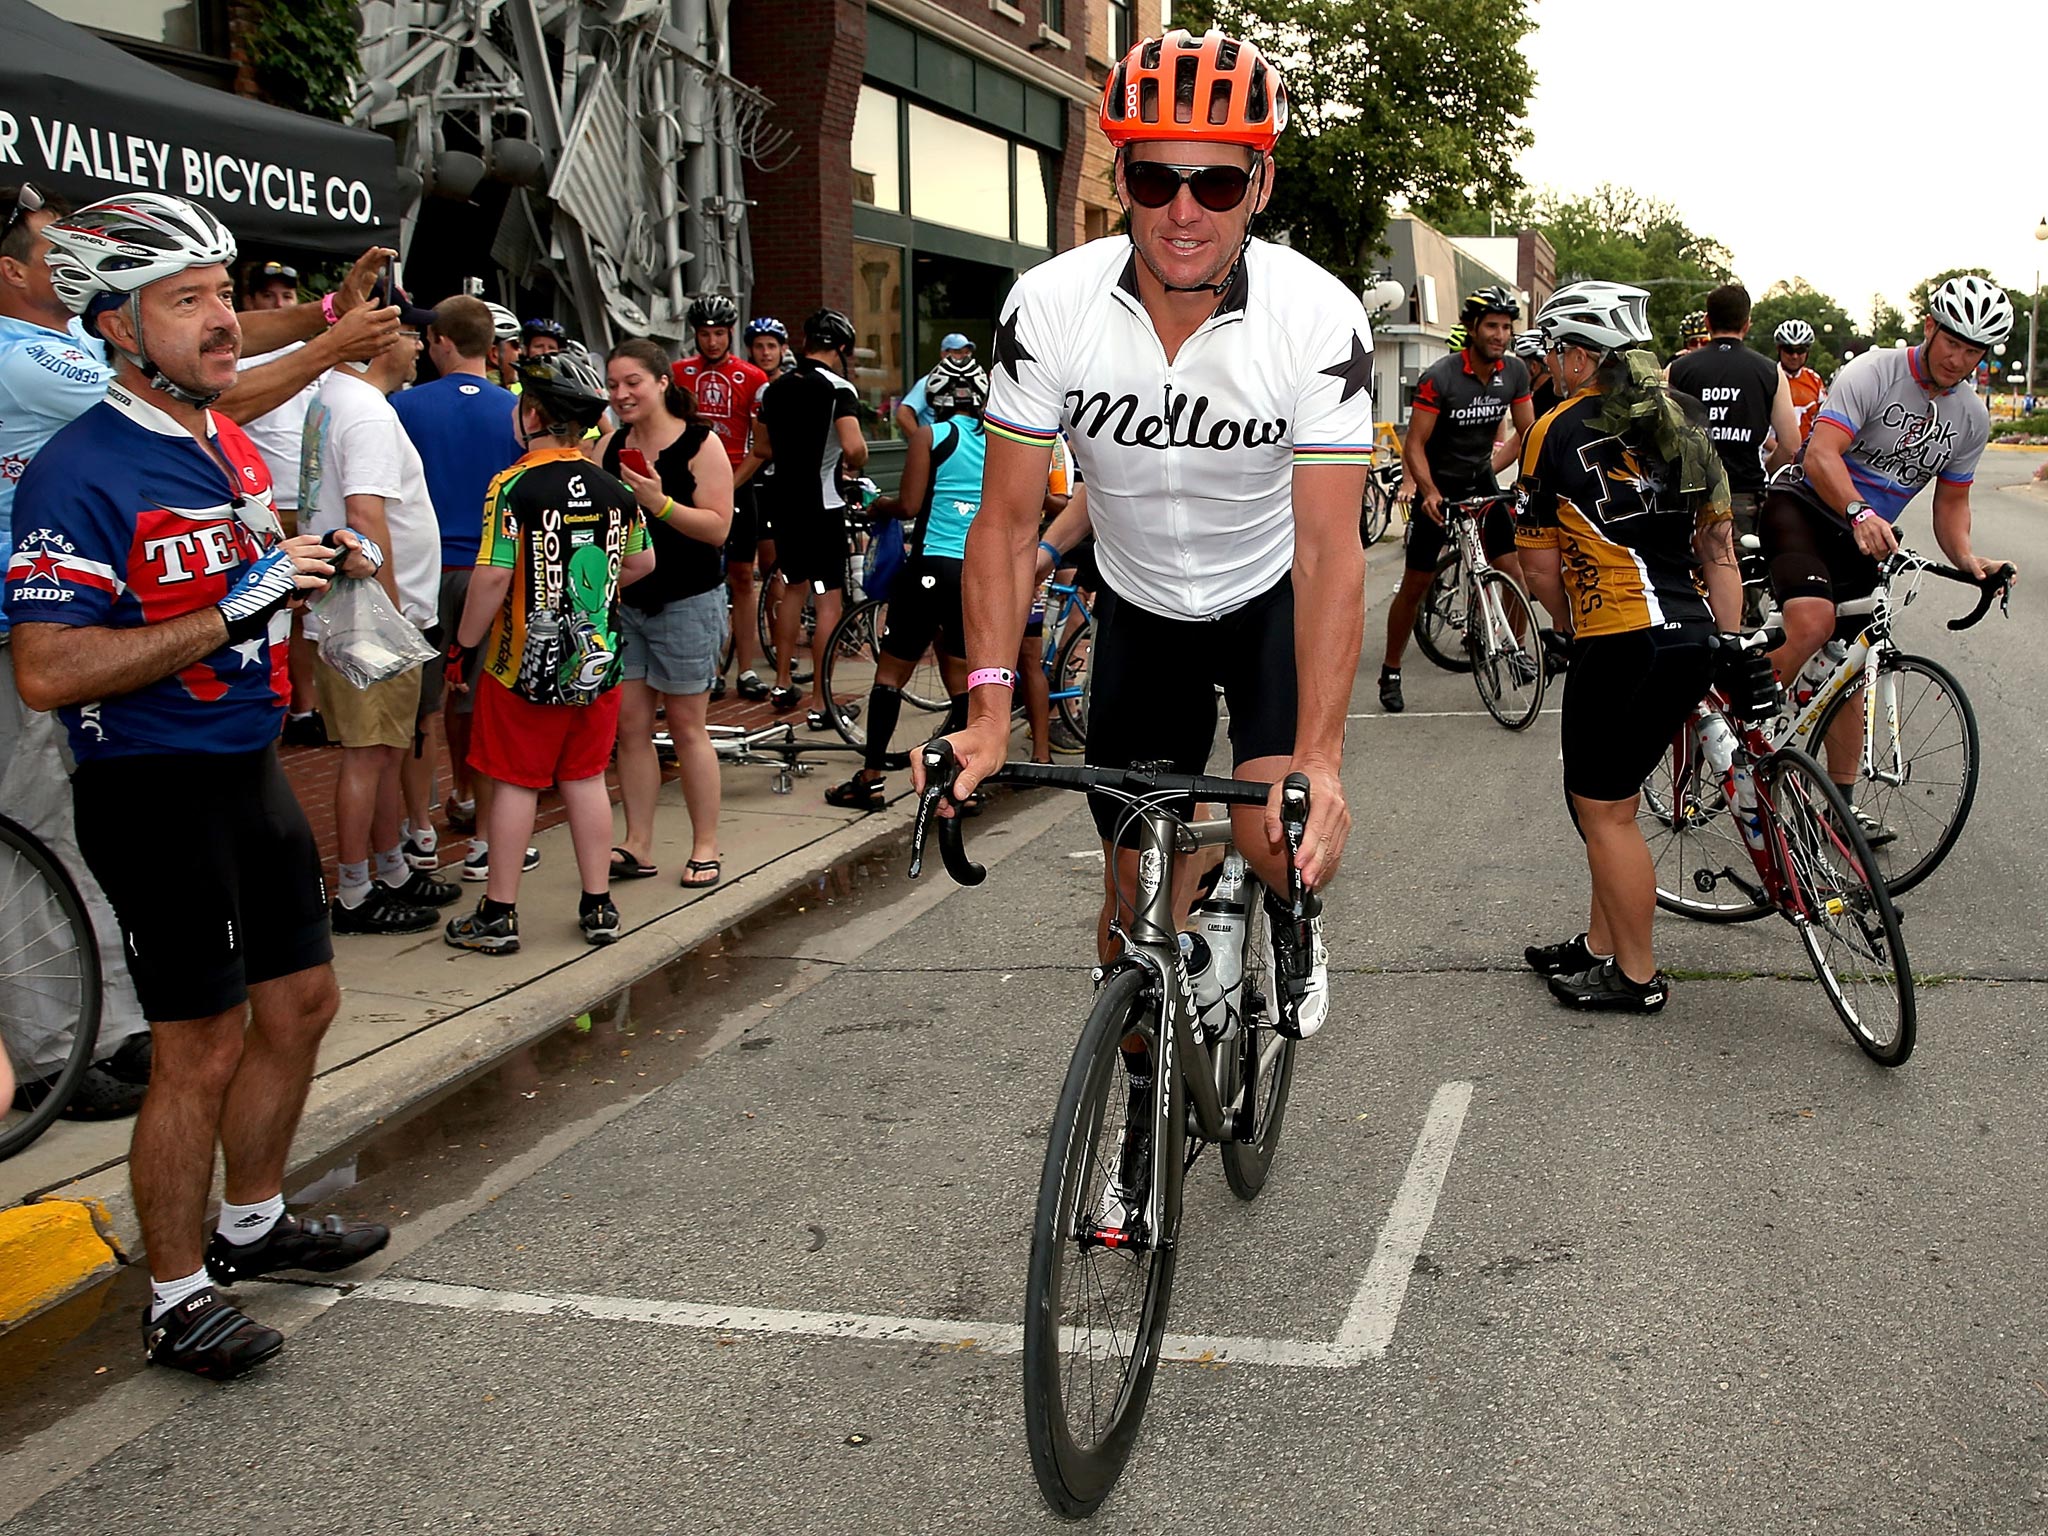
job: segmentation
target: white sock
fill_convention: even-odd
[[[281,1193],[259,1203],[244,1206],[222,1200],[216,1229],[219,1234],[238,1246],[259,1242],[268,1235],[285,1212],[285,1202]]]
[[[416,829],[408,821],[401,824],[401,846],[408,842],[421,853],[431,855],[437,851],[438,841],[437,833],[431,825]]]
[[[412,872],[404,860],[402,844],[375,854],[375,867],[377,879],[388,886],[396,887],[405,884]]]
[[[369,860],[352,863],[343,862],[338,865],[339,876],[338,899],[342,907],[354,909],[370,894]]]
[[[489,845],[487,839],[481,836],[473,836],[469,842],[469,859],[473,861],[480,860],[487,863]]]
[[[213,1284],[203,1264],[200,1269],[191,1275],[168,1281],[158,1281],[152,1278],[152,1302],[149,1315],[152,1323],[181,1302]]]

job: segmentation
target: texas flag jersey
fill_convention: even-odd
[[[14,512],[16,543],[6,574],[5,604],[10,623],[130,628],[172,620],[219,602],[239,576],[283,536],[271,502],[270,473],[249,439],[233,421],[208,414],[208,434],[233,477],[175,419],[112,383],[103,400],[58,432],[30,466],[18,487]],[[142,754],[239,753],[261,749],[277,738],[289,692],[287,661],[288,613],[279,612],[265,635],[221,649],[140,690],[59,711],[78,762]]]

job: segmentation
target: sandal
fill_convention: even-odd
[[[623,846],[615,846],[611,849],[613,856],[609,871],[611,880],[633,880],[651,877],[660,873],[656,865],[642,861]]]
[[[881,810],[887,802],[883,779],[864,779],[857,774],[843,783],[829,788],[823,793],[826,803],[835,807],[865,811]]]
[[[686,871],[678,883],[685,889],[707,889],[718,884],[721,877],[721,861],[716,859],[708,861],[690,860],[686,864]],[[691,875],[710,870],[710,879],[693,879]]]

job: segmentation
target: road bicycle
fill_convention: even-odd
[[[1481,529],[1486,511],[1512,499],[1512,493],[1498,491],[1441,503],[1448,548],[1440,561],[1412,629],[1420,648],[1435,663],[1451,672],[1472,672],[1482,704],[1497,721],[1510,730],[1525,730],[1539,715],[1547,685],[1548,667],[1535,608],[1521,586],[1487,560]]]
[[[101,1022],[102,976],[95,932],[76,885],[45,844],[21,824],[0,815],[0,1040],[18,1087],[11,1101],[0,1098],[0,1159],[21,1151],[43,1134],[69,1104],[93,1058]]]
[[[1091,1514],[1114,1487],[1133,1448],[1158,1363],[1179,1247],[1184,1179],[1206,1145],[1217,1145],[1226,1182],[1240,1199],[1256,1198],[1271,1172],[1292,1079],[1295,1043],[1274,1030],[1282,987],[1298,998],[1307,976],[1272,974],[1265,892],[1231,844],[1229,820],[1188,821],[1191,803],[1262,807],[1272,786],[1228,778],[1169,774],[1148,765],[1119,769],[1010,763],[984,782],[1088,791],[1123,804],[1121,832],[1135,828],[1139,859],[1130,926],[1111,929],[1122,951],[1101,976],[1053,1114],[1035,1211],[1025,1299],[1023,1394],[1029,1450],[1039,1489],[1054,1512],[1073,1519]],[[1215,948],[1183,949],[1173,911],[1173,871],[1181,855],[1216,848],[1228,849],[1214,894],[1198,910]],[[1293,953],[1308,957],[1306,895],[1294,863],[1308,811],[1307,779],[1290,774],[1281,796],[1290,862],[1289,920],[1301,927]],[[948,743],[921,748],[927,778],[913,830],[912,876],[918,875],[938,799],[949,795],[957,767]],[[965,854],[961,820],[938,817],[940,847],[947,872],[962,885],[978,885],[986,873]]]
[[[1862,728],[1854,744],[1858,764],[1850,798],[1891,895],[1900,896],[1925,880],[1953,848],[1972,808],[1979,775],[1979,733],[1972,706],[1962,686],[1945,667],[1927,657],[1900,652],[1892,637],[1893,616],[1918,596],[1918,578],[1930,574],[1979,589],[1974,611],[1948,623],[1951,630],[1969,629],[2009,593],[2010,566],[1982,580],[1902,548],[1883,563],[1881,581],[1872,595],[1836,605],[1838,616],[1868,621],[1851,643],[1832,642],[1812,659],[1787,694],[1787,712],[1764,726],[1772,746],[1794,746],[1819,759],[1851,751],[1847,712],[1860,706]],[[1762,916],[1767,909],[1719,876],[1730,864],[1739,869],[1738,836],[1712,783],[1672,774],[1689,765],[1674,755],[1646,784],[1646,798],[1660,805],[1691,804],[1694,814],[1668,821],[1650,843],[1658,874],[1659,902],[1669,910],[1706,921],[1742,921]],[[1890,592],[1893,582],[1911,575],[1916,583],[1895,603]]]
[[[1916,1035],[1915,991],[1898,913],[1867,839],[1848,801],[1821,765],[1801,748],[1776,743],[1762,724],[1740,720],[1717,689],[1710,692],[1675,738],[1667,763],[1644,791],[1638,817],[1655,855],[1659,834],[1679,834],[1697,821],[1733,827],[1742,862],[1695,870],[1698,892],[1710,894],[1724,887],[1744,898],[1743,918],[1777,913],[1793,925],[1832,1007],[1862,1051],[1884,1066],[1898,1066],[1912,1054]],[[1756,650],[1770,643],[1761,634],[1739,643]],[[1670,783],[1685,786],[1676,796],[1652,787]],[[1715,913],[1725,921],[1739,915],[1722,906]]]
[[[1361,509],[1360,531],[1362,544],[1369,550],[1389,532],[1392,526],[1404,477],[1403,464],[1397,459],[1389,463],[1371,468],[1366,478]]]
[[[1051,706],[1077,749],[1085,745],[1093,638],[1092,611],[1079,586],[1054,579],[1044,585],[1043,647],[1040,663],[1047,681]]]
[[[772,766],[777,770],[772,792],[785,795],[793,792],[795,778],[809,776],[817,766],[805,759],[813,755],[844,754],[854,750],[839,741],[808,741],[799,739],[793,722],[781,721],[753,727],[713,724],[705,728],[718,761],[743,766]],[[653,733],[657,750],[666,761],[674,761],[673,740],[665,724]]]

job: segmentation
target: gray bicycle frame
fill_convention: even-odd
[[[1282,1047],[1278,1033],[1259,1053],[1257,1074],[1240,1083],[1238,1100],[1227,1106],[1222,1103],[1223,1047],[1238,1045],[1234,1033],[1221,1036],[1213,1053],[1202,1048],[1197,1034],[1199,1019],[1192,987],[1179,946],[1172,891],[1176,856],[1211,848],[1233,848],[1230,818],[1184,823],[1165,810],[1148,808],[1139,819],[1138,897],[1129,931],[1113,920],[1109,932],[1122,944],[1118,964],[1129,961],[1151,974],[1162,1001],[1164,1021],[1155,1050],[1152,1148],[1164,1148],[1173,1104],[1173,1077],[1183,1059],[1211,1062],[1213,1073],[1191,1072],[1187,1075],[1188,1101],[1194,1112],[1195,1128],[1210,1142],[1237,1140],[1235,1117],[1239,1104],[1253,1094]],[[1155,1154],[1146,1206],[1146,1229],[1160,1247],[1162,1234],[1177,1233],[1183,1169],[1166,1172],[1164,1159]],[[1248,874],[1250,897],[1263,900],[1263,883]]]

